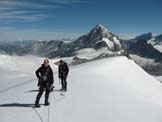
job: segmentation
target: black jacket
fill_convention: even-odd
[[[67,77],[69,70],[67,63],[64,62],[63,64],[60,64],[58,69],[59,71],[59,78],[63,78]]]
[[[43,63],[42,66],[38,69],[37,69],[35,73],[36,73],[37,78],[41,79],[43,75],[47,72],[47,81],[49,84],[53,84],[54,83],[53,72],[50,66],[50,65],[46,68]]]

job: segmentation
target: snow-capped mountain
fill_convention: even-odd
[[[161,45],[162,39],[162,34],[156,36],[152,36],[154,35],[150,32],[148,33],[146,33],[138,36],[133,39],[128,40],[124,40],[124,42],[125,42],[129,45],[133,44],[140,40],[140,41],[145,40],[143,41],[147,41],[147,43],[149,43],[153,45],[153,46],[160,45]]]
[[[162,58],[162,43],[160,43],[161,37],[161,35],[157,36],[153,36],[153,34],[149,32],[150,33],[143,34],[133,39],[125,41],[123,41],[127,44],[128,52],[131,58],[137,62],[135,63],[137,63],[142,67],[148,72],[154,75],[162,75],[162,69],[159,67],[162,67],[162,62],[161,64]],[[150,61],[151,59],[151,63]],[[142,62],[144,63],[141,63]]]
[[[109,50],[112,51],[117,51],[122,50],[122,46],[120,41],[117,36],[116,36],[111,32],[108,30],[103,26],[99,24],[97,26],[92,29],[89,33],[80,37],[74,42],[73,46],[77,48],[74,48],[78,50],[78,49],[87,48],[92,48],[99,49],[105,47]]]
[[[121,42],[117,36],[111,32],[109,31],[103,26],[99,24],[100,25],[95,26],[89,33],[80,37],[74,41],[68,40],[59,41],[55,40],[47,41],[33,41],[26,43],[21,41],[20,43],[16,42],[17,43],[5,44],[1,44],[0,46],[0,50],[5,52],[8,54],[14,54],[21,55],[32,54],[40,56],[45,56],[51,58],[60,57],[64,57],[75,56],[79,50],[81,50],[89,48],[93,50],[105,50],[106,48],[106,54],[108,52],[109,55],[121,55],[123,52],[123,48]]]
[[[162,42],[162,35],[154,36],[153,35],[150,31],[149,33],[143,34],[134,38],[134,39],[124,41],[127,45],[128,46],[128,50],[131,52],[133,52],[133,50],[138,50],[139,54],[142,51],[147,51],[144,53],[143,54],[144,58],[145,57],[144,55],[150,55],[155,56],[152,58],[158,58],[156,54],[160,52],[161,54],[162,50],[161,50],[162,48],[160,48],[162,45],[161,40]],[[151,55],[148,51],[148,50],[150,51],[157,52],[154,54],[152,53]],[[157,51],[152,51],[155,50]],[[149,58],[151,58],[150,56]]]
[[[135,37],[135,38],[128,40],[123,40],[128,46],[133,44],[140,40],[143,41],[141,40],[147,41],[145,40],[149,41],[154,40],[154,37],[152,33],[150,32],[143,34]]]
[[[12,55],[20,55],[20,56],[28,54],[35,54],[37,49],[42,46],[42,44],[43,42],[36,41],[32,40],[33,41],[27,40],[26,41],[22,41],[6,42],[0,42],[0,51],[2,51],[7,54]]]
[[[148,43],[148,41],[146,40],[138,40],[137,42],[131,45],[130,45],[129,49],[129,53],[135,54],[139,54],[138,55],[146,58],[150,58],[157,59],[162,58],[162,53],[155,48],[154,47],[152,44]]]
[[[136,41],[141,40],[151,40],[153,37],[153,35],[150,31],[149,33],[143,34],[139,36],[138,36],[133,40],[138,40]]]
[[[155,37],[155,39],[156,41],[161,42],[162,42],[162,34],[161,34]]]

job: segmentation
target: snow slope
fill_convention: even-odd
[[[92,48],[84,48],[86,49],[82,49],[78,51],[76,51],[76,56],[80,58],[91,59],[93,59],[97,57],[103,53],[112,54],[112,52],[104,48],[97,50],[96,50]]]
[[[162,83],[162,76],[154,76],[155,78],[156,79],[160,82]]]
[[[86,59],[90,60],[94,59],[103,54],[116,55],[120,55],[121,53],[121,51],[112,52],[112,51],[106,49],[108,48],[103,48],[96,50],[92,48],[85,48],[80,50],[79,50],[75,52],[77,57]]]
[[[161,43],[157,45],[154,45],[154,46],[158,51],[162,52],[162,43]]]
[[[133,62],[125,57],[116,57],[114,58],[103,59],[75,66],[70,68],[70,73],[68,79],[68,91],[65,96],[61,96],[57,89],[61,88],[58,82],[57,74],[55,74],[55,81],[56,91],[51,93],[50,98],[51,103],[50,107],[46,107],[42,106],[41,108],[34,110],[31,106],[35,99],[37,92],[31,91],[36,89],[36,79],[34,75],[30,75],[23,78],[15,78],[9,83],[17,82],[21,79],[23,83],[9,89],[7,89],[7,86],[3,87],[0,87],[1,91],[4,90],[3,92],[0,92],[1,97],[0,102],[0,122],[39,122],[161,122],[162,118],[162,87],[160,83],[148,74]],[[43,103],[44,99],[43,97],[40,102]],[[49,114],[49,120],[47,119]]]
[[[106,42],[106,43],[109,48],[109,49],[113,49],[114,47],[114,42],[109,40],[108,38],[104,38],[101,40]]]

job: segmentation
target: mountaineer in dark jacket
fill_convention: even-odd
[[[69,71],[69,69],[67,63],[61,60],[60,61],[60,62],[58,70],[59,70],[58,73],[59,79],[61,79],[61,83],[62,87],[60,91],[67,91],[67,81],[66,81]]]
[[[35,70],[37,71],[35,72],[38,79],[39,92],[36,98],[35,105],[35,107],[40,107],[39,101],[44,91],[46,91],[45,94],[45,105],[47,105],[48,107],[49,103],[48,100],[51,87],[53,86],[54,80],[53,76],[53,72],[49,64],[49,60],[47,59],[45,59],[42,65],[39,69]]]

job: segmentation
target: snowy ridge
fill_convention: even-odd
[[[162,53],[162,43],[158,44],[160,45],[154,45],[155,48]]]
[[[130,60],[125,57],[114,57],[90,62],[73,67],[70,68],[70,73],[68,79],[68,91],[64,96],[60,96],[60,93],[56,91],[50,95],[51,103],[50,108],[42,106],[41,108],[37,110],[41,117],[43,122],[48,121],[48,109],[49,111],[49,122],[109,122],[107,121],[114,122],[160,122],[162,118],[161,116],[162,112],[162,87],[160,83],[135,64],[134,61]],[[19,82],[24,81],[24,85],[22,84],[16,87],[0,93],[1,97],[0,102],[0,122],[30,122],[40,122],[40,118],[37,113],[33,110],[31,106],[35,99],[37,92],[31,92],[37,89],[36,84],[37,84],[36,79],[34,75],[29,75],[31,76],[25,77],[15,78],[7,82],[11,85]],[[56,89],[60,88],[58,81],[57,74],[55,74],[55,83]],[[2,84],[0,90],[8,88],[8,85]],[[43,103],[45,99],[41,98],[41,103]],[[55,66],[51,68],[55,70]]]

